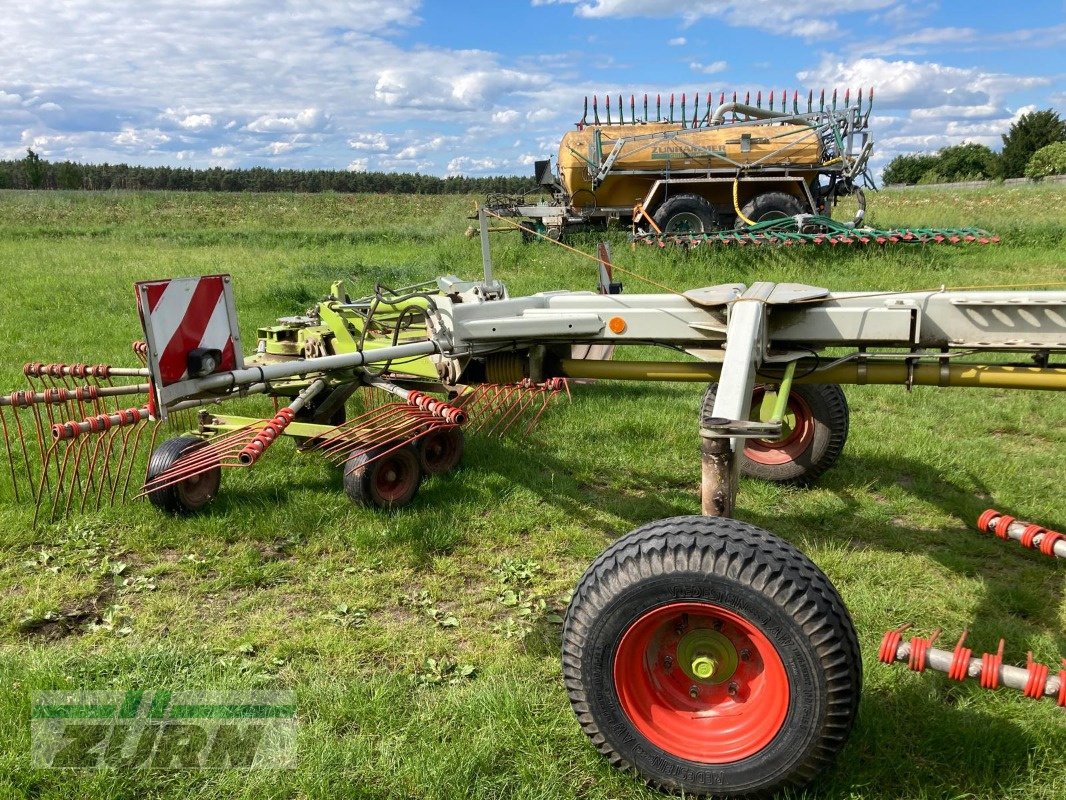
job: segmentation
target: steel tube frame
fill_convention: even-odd
[[[999,684],[1019,690],[1024,690],[1027,684],[1029,673],[1027,669],[1010,665],[999,665]],[[926,662],[927,666],[940,672],[948,673],[954,659],[954,652],[931,647],[926,651]],[[1059,677],[1050,670],[1042,695],[1053,698],[1057,696],[1061,685]],[[965,673],[971,678],[980,678],[983,669],[981,657],[970,657]],[[895,661],[908,663],[911,653],[911,643],[904,642],[897,646]]]
[[[817,359],[802,358],[795,361],[797,373],[793,383],[831,383],[851,385],[908,385],[966,388],[993,388],[1066,391],[1066,368],[1050,367],[1027,367],[987,364],[873,363],[860,361],[850,362],[819,368]],[[712,362],[594,361],[563,358],[559,363],[563,376],[573,379],[591,379],[686,382],[718,381],[724,372],[722,363]],[[776,364],[762,364],[758,374],[769,381],[779,381],[783,376],[783,368]]]

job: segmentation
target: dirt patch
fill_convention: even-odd
[[[101,621],[103,613],[113,602],[115,593],[113,583],[109,580],[101,583],[96,594],[84,599],[78,604],[47,612],[43,615],[22,620],[19,624],[19,630],[23,635],[48,641],[57,641],[73,634],[84,633],[90,625]]]

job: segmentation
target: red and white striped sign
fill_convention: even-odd
[[[138,282],[136,286],[139,312],[149,348],[149,365],[160,388],[188,379],[187,362],[189,352],[198,348],[218,349],[222,354],[219,371],[233,370],[243,365],[239,347],[239,338],[228,274],[198,277]]]

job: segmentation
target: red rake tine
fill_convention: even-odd
[[[502,437],[520,416],[531,401],[529,394],[524,391],[518,391],[516,400],[503,412],[494,425],[487,429],[487,435],[491,435],[495,434]]]
[[[360,465],[345,469],[345,477],[357,468],[364,467],[369,464],[377,461],[404,447],[417,441],[436,429],[431,426],[414,436],[399,442],[389,449],[376,453],[365,462]]]
[[[19,502],[18,482],[14,464],[14,458],[11,447],[10,436],[6,418],[0,406],[0,426],[2,426],[6,454],[10,472],[15,501]],[[18,414],[14,409],[11,413]]]
[[[43,456],[43,467],[39,486],[35,498],[35,508],[32,525],[35,529],[40,513],[41,506],[45,496],[46,485],[48,489],[48,496],[52,497],[51,487],[47,482],[48,468],[54,454],[59,444],[59,440],[55,440]],[[57,493],[58,491],[58,480],[57,482]]]
[[[204,473],[218,466],[235,466],[239,463],[226,463],[227,456],[236,462],[237,455],[262,427],[261,423],[242,427],[212,441],[206,446],[193,451],[190,458],[181,457],[168,469],[146,482],[143,488],[135,497],[140,497],[152,492],[167,488],[190,478]]]
[[[135,438],[133,446],[130,451],[129,465],[123,485],[122,501],[128,496],[130,484],[138,450],[143,432],[145,426],[135,426]],[[153,425],[152,434],[148,448],[149,453],[154,452],[155,446],[159,432],[163,428],[163,423],[158,421]],[[142,479],[142,484],[147,481],[147,469],[148,465],[146,462],[144,475]],[[124,449],[126,446],[126,437],[124,437]]]
[[[332,435],[328,439],[324,439],[315,449],[319,451],[328,459],[334,458],[337,452],[347,451],[349,443],[362,439],[366,431],[390,423],[395,424],[399,417],[396,412],[399,404],[391,404],[366,413],[333,429]]]

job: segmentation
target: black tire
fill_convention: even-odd
[[[418,440],[417,447],[420,465],[425,475],[429,476],[443,474],[458,467],[462,459],[465,448],[465,438],[463,430],[456,426],[436,430]]]
[[[395,449],[390,445],[385,445],[370,453],[356,454],[348,459],[344,466],[343,483],[345,491],[353,502],[368,507],[384,509],[397,509],[409,505],[416,495],[423,476],[420,460],[414,445],[408,444]]]
[[[801,416],[802,432],[796,435],[801,425],[795,425],[782,439],[775,441],[746,439],[740,466],[742,474],[765,480],[802,486],[809,485],[836,463],[845,446],[849,430],[849,412],[846,397],[838,384],[793,384],[788,403],[789,417],[796,420]],[[718,383],[711,383],[704,394],[700,414],[701,423],[711,418]],[[761,392],[768,387],[756,386],[753,402],[753,412],[759,408]]]
[[[734,227],[739,229],[747,226],[743,216],[755,223],[763,222],[775,219],[781,219],[812,212],[809,208],[805,208],[797,197],[783,192],[766,192],[753,197],[742,209],[742,216],[738,216]]]
[[[179,514],[191,514],[203,509],[217,496],[221,481],[221,466],[215,466],[203,473],[147,493],[147,497],[153,505],[168,513]],[[183,456],[191,453],[207,445],[206,441],[198,437],[185,435],[173,438],[163,442],[151,454],[146,474],[146,484],[169,469]]]
[[[577,586],[564,621],[562,656],[565,687],[582,729],[616,768],[637,774],[656,790],[704,796],[764,796],[785,787],[804,785],[827,768],[845,743],[856,715],[861,689],[861,659],[856,634],[848,612],[828,578],[795,547],[754,526],[730,519],[694,516],[654,521],[617,540],[591,565]],[[655,705],[657,726],[668,716],[680,725],[679,749],[696,748],[699,758],[682,756],[655,743],[640,726],[640,711],[630,712],[621,697],[639,698],[638,687],[646,685],[663,694],[674,673],[653,684],[654,673],[682,668],[680,642],[673,663],[664,644],[645,651],[644,660],[632,661],[628,643],[646,621],[662,615],[681,639],[687,627],[707,635],[703,610],[728,620],[734,617],[752,630],[759,647],[731,663],[736,680],[728,676],[711,684],[681,675],[683,683],[694,680],[693,706],[705,696],[710,707],[701,714],[683,703]],[[720,756],[729,748],[700,750],[707,738],[724,736],[713,727],[735,718],[743,720],[727,735],[743,737],[755,731],[766,734],[765,743],[732,760]],[[764,714],[764,696],[752,687],[760,674],[775,675],[788,685],[784,705],[776,694]],[[732,637],[731,622],[713,629]],[[677,607],[691,609],[691,614],[669,617]],[[722,680],[727,681],[727,699],[720,693]]]
[[[719,230],[722,226],[715,208],[705,198],[692,194],[681,194],[670,197],[658,208],[653,216],[654,222],[664,234],[700,234]]]

